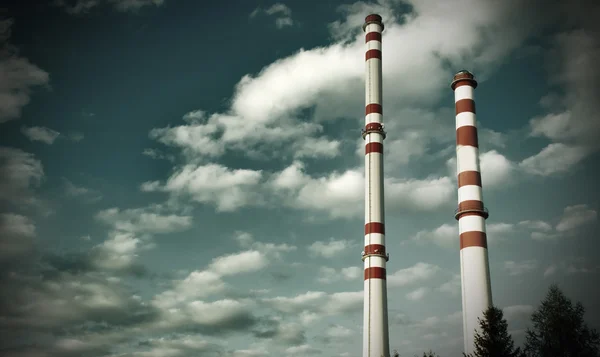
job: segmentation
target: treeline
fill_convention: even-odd
[[[479,319],[481,331],[475,333],[475,348],[473,353],[468,355],[463,353],[463,357],[600,357],[600,335],[596,330],[588,327],[584,320],[585,309],[580,302],[573,304],[556,285],[551,285],[545,298],[531,317],[531,327],[526,330],[525,344],[523,348],[515,346],[512,336],[508,333],[508,325],[501,309],[493,306],[484,312],[483,319]],[[431,351],[423,353],[423,357],[441,357],[435,353]],[[395,356],[399,356],[396,351]]]

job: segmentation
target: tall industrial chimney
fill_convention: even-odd
[[[365,244],[362,259],[364,263],[364,314],[363,337],[363,357],[389,357],[389,344],[387,304],[386,264],[389,258],[385,248],[384,200],[383,177],[383,141],[386,135],[383,129],[382,116],[382,34],[384,27],[381,16],[372,13],[366,17],[363,29],[366,34],[366,93],[365,128],[361,131],[365,144]]]
[[[483,203],[476,122],[476,114],[474,99],[474,90],[477,86],[477,82],[470,72],[464,70],[457,73],[454,77],[451,86],[455,95],[456,121],[456,143],[458,187],[458,208],[454,214],[459,226],[463,321],[464,345],[465,353],[472,353],[474,348],[474,332],[479,329],[478,317],[482,318],[484,311],[492,305],[492,301],[485,221],[488,217],[488,212]]]

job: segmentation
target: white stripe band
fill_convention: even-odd
[[[466,99],[474,99],[474,89],[472,86],[468,85],[464,85],[457,87],[454,92],[455,92],[455,102],[458,102],[459,100]]]

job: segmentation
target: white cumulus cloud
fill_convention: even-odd
[[[433,277],[441,270],[438,266],[432,264],[420,262],[411,267],[403,269],[397,271],[392,274],[388,274],[387,278],[388,286],[393,287],[399,287],[404,286],[429,279]]]
[[[334,282],[345,281],[351,281],[356,280],[360,277],[363,270],[359,267],[348,267],[337,270],[333,268],[327,267],[321,267],[319,271],[319,275],[317,277],[317,281],[326,284]]]
[[[173,193],[175,195],[184,195],[195,201],[202,203],[214,203],[218,211],[231,211],[246,205],[260,205],[261,196],[254,193],[262,176],[262,172],[258,171],[242,169],[233,170],[218,164],[196,165],[187,165],[181,168],[169,178],[163,186],[155,182],[147,182],[142,185],[142,191],[154,191],[159,190]]]
[[[260,252],[251,250],[239,253],[232,254],[216,258],[213,261],[209,266],[209,269],[221,275],[231,275],[249,272],[254,272],[265,268],[268,264],[268,260],[266,256]]]
[[[572,146],[561,143],[553,143],[550,144],[537,154],[523,160],[519,165],[527,171],[539,175],[545,176],[557,173],[563,173],[568,171],[573,166],[579,163],[586,155],[586,151],[583,147]]]
[[[431,231],[425,230],[420,231],[414,236],[411,239],[415,241],[420,242],[432,241],[438,245],[443,247],[450,248],[458,246],[459,237],[458,232],[459,234],[458,225],[456,224],[449,224],[445,223]]]
[[[317,241],[313,243],[307,248],[310,254],[314,256],[318,256],[327,258],[331,258],[337,255],[341,252],[347,249],[352,246],[351,242],[347,240],[336,240],[332,238],[328,241]]]
[[[563,215],[556,227],[557,232],[564,232],[573,230],[583,225],[596,221],[598,216],[597,212],[586,205],[582,204],[578,205],[569,206],[565,207]]]
[[[423,287],[416,289],[406,294],[406,298],[409,300],[414,301],[418,301],[423,299],[427,294],[430,290],[430,289]]]
[[[275,21],[276,27],[280,29],[287,26],[293,26],[294,22],[291,16],[292,12],[290,8],[284,4],[280,3],[276,3],[271,6],[267,9],[257,8],[250,14],[250,17],[253,18],[262,13],[275,17]]]

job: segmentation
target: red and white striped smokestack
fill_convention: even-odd
[[[455,95],[456,119],[456,141],[458,188],[458,208],[454,217],[458,220],[460,239],[460,250],[463,320],[464,343],[465,353],[472,353],[474,348],[474,332],[479,329],[478,317],[482,318],[484,311],[492,304],[492,300],[485,221],[488,217],[488,212],[483,203],[476,122],[476,114],[474,99],[474,89],[478,86],[472,73],[466,71],[460,71],[455,75],[451,86]]]
[[[384,27],[381,16],[372,14],[366,17],[363,29],[366,34],[366,104],[365,127],[361,133],[365,142],[365,243],[362,259],[364,263],[364,314],[363,337],[363,357],[389,357],[389,346],[386,271],[386,264],[388,257],[385,247],[383,168],[383,141],[386,135],[383,129],[382,118],[382,34]]]

